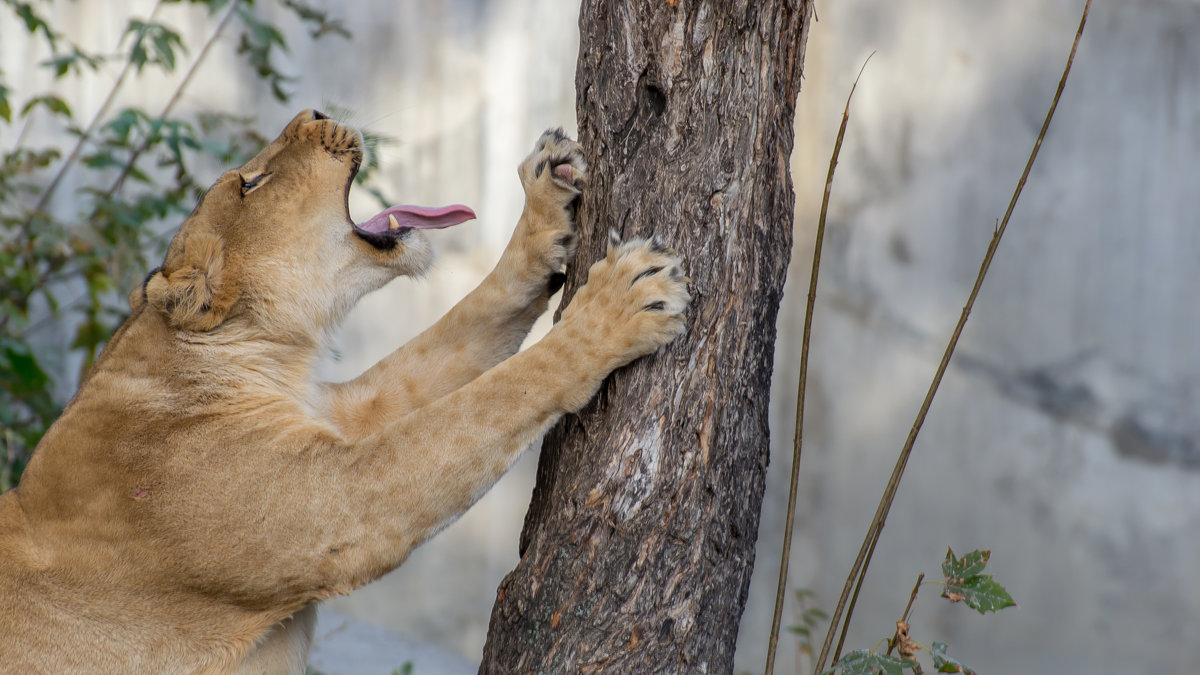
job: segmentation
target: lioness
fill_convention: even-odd
[[[450,226],[474,216],[467,208],[393,207],[358,225],[348,218],[347,192],[363,157],[361,134],[312,110],[300,113],[257,157],[218,179],[177,233],[160,268],[130,294],[132,314],[112,339],[67,408],[36,449],[18,487],[0,496],[0,670],[25,673],[146,673],[303,672],[318,601],[370,582],[399,565],[412,550],[468,508],[557,417],[583,407],[609,372],[679,336],[689,298],[676,256],[645,240],[612,245],[546,337],[520,354],[517,349],[559,285],[576,241],[569,207],[585,183],[586,169],[579,145],[557,132],[546,132],[518,170],[527,200],[513,237],[490,276],[432,327],[349,383],[314,382],[312,370],[325,337],[357,300],[395,277],[422,273],[432,260],[424,229]]]

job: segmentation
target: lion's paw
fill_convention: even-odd
[[[521,164],[518,171],[528,197],[544,197],[566,207],[581,193],[587,182],[587,167],[580,144],[567,136],[560,127],[545,131],[536,143],[532,152]]]
[[[561,129],[553,129],[545,132],[536,143],[532,153],[517,168],[527,197],[522,224],[513,237],[521,242],[521,248],[526,254],[526,264],[534,265],[548,275],[547,288],[552,294],[562,285],[564,265],[573,257],[578,242],[574,222],[574,206],[587,182],[587,168],[580,144],[566,136]]]
[[[563,323],[571,321],[593,345],[592,349],[600,351],[617,367],[654,351],[678,337],[684,331],[686,310],[691,299],[678,256],[655,240],[636,239],[625,243],[613,242],[606,257],[597,262],[590,268],[587,282],[579,291],[563,314]]]

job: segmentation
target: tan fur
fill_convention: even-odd
[[[575,238],[568,208],[587,173],[577,143],[548,132],[519,170],[527,204],[510,243],[489,277],[435,325],[350,383],[320,385],[311,375],[324,336],[359,298],[398,275],[419,273],[429,266],[432,252],[422,231],[410,231],[393,250],[380,250],[354,235],[346,210],[346,191],[363,153],[358,133],[306,110],[256,158],[218,180],[174,239],[161,269],[131,295],[132,315],[116,334],[61,417],[39,445],[18,487],[0,496],[0,670],[27,673],[139,673],[302,672],[317,602],[367,583],[399,565],[415,547],[468,508],[556,418],[585,404],[609,372],[677,337],[689,298],[675,257],[646,241],[613,245],[547,337],[517,354],[533,320],[547,308],[549,280],[572,256]]]

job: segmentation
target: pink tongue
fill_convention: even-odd
[[[383,233],[390,229],[390,216],[394,216],[399,228],[426,229],[439,229],[449,227],[476,218],[476,214],[468,207],[461,205],[453,205],[442,207],[428,207],[405,205],[399,205],[388,208],[358,225],[360,229],[374,233]]]

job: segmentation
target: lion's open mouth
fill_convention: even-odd
[[[361,223],[352,223],[354,233],[369,244],[381,250],[391,250],[404,235],[415,229],[443,229],[477,217],[474,211],[465,205],[453,204],[448,206],[434,207],[407,205],[398,205],[389,207]],[[345,191],[347,212],[350,188],[359,169],[360,160],[353,163]]]
[[[431,207],[404,205],[392,206],[356,226],[360,230],[374,234],[391,234],[398,236],[411,229],[439,229],[449,227],[475,218],[476,214],[468,207],[456,204],[442,207]]]
[[[477,217],[474,211],[468,207],[458,204],[441,207],[430,207],[406,205],[391,206],[365,221],[353,225],[354,233],[363,240],[380,250],[391,250],[404,235],[415,229],[443,229]]]

